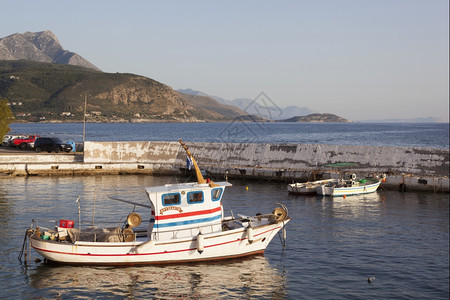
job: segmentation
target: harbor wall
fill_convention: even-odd
[[[385,173],[388,177],[385,185],[393,188],[449,192],[449,149],[402,147],[350,146],[328,145],[294,144],[219,143],[199,143],[187,143],[201,168],[216,180],[221,180],[225,178],[277,180],[287,182],[295,181],[317,180],[323,178],[342,178],[354,173],[360,176]],[[186,174],[186,154],[178,142],[85,142],[83,155],[50,155],[23,157],[5,162],[5,155],[0,155],[0,167],[5,173],[5,166],[9,164],[9,172],[16,175],[45,174],[174,174]],[[65,158],[55,158],[59,156],[65,156]]]
[[[337,170],[340,166],[357,171],[368,172],[401,173],[431,176],[449,176],[449,151],[445,149],[393,147],[354,146],[296,144],[217,143],[190,143],[189,147],[199,164],[204,167],[251,168],[275,169],[285,172],[324,170]],[[86,142],[84,152],[84,163],[148,163],[185,164],[186,154],[177,142]]]
[[[317,180],[323,178],[342,178],[354,173],[361,177],[374,174],[386,174],[388,178],[384,185],[394,188],[434,191],[449,191],[449,149],[398,147],[352,146],[299,144],[215,143],[199,143],[188,143],[190,150],[194,155],[200,167],[217,180],[225,178],[276,180],[285,182],[298,181]],[[145,164],[151,165],[153,171],[165,173],[184,171],[186,167],[186,154],[177,142],[87,142],[85,146],[84,163],[109,164],[116,164],[120,162],[140,165],[141,171]]]

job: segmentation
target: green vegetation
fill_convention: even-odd
[[[43,63],[33,62],[20,60],[18,61],[0,61],[0,97],[7,98],[11,104],[11,110],[17,117],[17,121],[22,120],[35,121],[46,117],[55,118],[59,117],[61,110],[71,109],[70,104],[67,105],[63,104],[64,100],[60,99],[57,95],[67,87],[71,86],[88,79],[95,73],[101,73],[80,67]],[[78,115],[83,114],[78,111]]]
[[[107,73],[70,65],[43,63],[22,60],[14,61],[0,61],[0,97],[8,99],[11,105],[11,109],[16,118],[16,122],[56,121],[67,122],[77,122],[83,120],[84,106],[84,99],[87,95],[87,120],[95,122],[122,122],[134,119],[142,119],[168,121],[199,120],[229,120],[244,113],[237,109],[222,105],[207,97],[194,97],[176,92],[170,87],[149,78],[132,74],[114,73]]]
[[[3,137],[10,131],[9,125],[14,119],[14,117],[11,110],[7,99],[0,99],[0,137],[3,141]]]

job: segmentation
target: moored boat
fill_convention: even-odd
[[[293,183],[288,185],[287,189],[289,194],[304,195],[310,195],[315,194],[317,193],[316,188],[319,186],[334,182],[337,182],[337,179],[324,179],[326,180],[321,180],[309,182],[299,183]]]
[[[284,241],[286,236],[285,227],[290,220],[287,208],[280,203],[272,212],[250,216],[237,215],[225,216],[222,204],[222,199],[225,189],[232,185],[227,182],[214,182],[204,179],[194,158],[184,143],[180,139],[180,143],[193,163],[197,177],[197,182],[150,187],[145,189],[150,203],[144,204],[117,198],[112,199],[147,208],[149,212],[149,220],[146,232],[135,230],[142,222],[141,216],[135,212],[130,213],[122,227],[104,228],[99,227],[77,228],[74,221],[62,220],[52,228],[44,228],[35,223],[26,233],[32,248],[47,260],[60,263],[82,265],[129,265],[183,263],[220,260],[262,254],[275,235],[282,230]]]
[[[364,194],[371,193],[375,192],[378,188],[380,186],[381,182],[385,180],[385,176],[379,177],[378,176],[365,178],[363,179],[357,180],[355,174],[352,174],[351,180],[339,180],[335,182],[331,182],[317,187],[316,191],[318,195],[338,197],[339,196],[345,197],[347,196]]]

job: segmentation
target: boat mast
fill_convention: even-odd
[[[84,148],[85,137],[85,133],[86,117],[86,110],[87,100],[87,96],[85,93],[84,113],[83,118],[83,146]]]
[[[191,159],[194,166],[198,184],[205,184],[206,182],[206,181],[203,177],[199,168],[194,158],[188,149],[188,147],[184,144],[180,138],[179,142],[186,152],[190,159]]]

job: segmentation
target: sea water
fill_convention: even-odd
[[[392,191],[382,187],[374,194],[335,199],[321,196],[292,196],[287,194],[285,183],[233,181],[233,186],[226,189],[223,200],[225,214],[250,214],[271,212],[280,202],[288,207],[291,220],[287,226],[287,240],[284,249],[280,238],[275,237],[262,257],[216,264],[206,264],[130,267],[125,268],[56,266],[35,261],[38,256],[33,250],[26,265],[18,260],[25,232],[33,219],[66,219],[78,221],[78,205],[75,200],[80,196],[81,210],[80,217],[83,225],[112,223],[119,227],[134,208],[130,205],[110,200],[107,196],[112,195],[147,203],[144,187],[185,181],[185,178],[142,175],[109,175],[111,176],[12,177],[0,178],[0,252],[0,299],[81,299],[102,298],[124,299],[412,299],[449,299],[449,194]],[[85,139],[93,141],[175,141],[182,137],[185,141],[226,142],[298,143],[448,148],[448,124],[345,124],[229,123],[110,124],[86,124]],[[79,142],[83,140],[83,124],[11,124],[13,131],[21,133],[35,133]],[[147,211],[136,208],[146,221],[149,216]],[[218,181],[224,178],[212,178]]]
[[[87,123],[84,128],[82,123],[17,123],[9,125],[13,133],[20,133],[37,134],[43,136],[55,136],[67,141],[83,142],[83,138],[88,141],[177,141],[181,139],[192,142],[232,142],[239,143],[243,142],[260,143],[294,143],[313,144],[381,146],[449,148],[449,123],[443,123],[289,123],[254,123],[224,122],[221,123]]]
[[[380,299],[449,299],[449,194],[418,193],[414,192],[404,193],[382,189],[373,194],[334,199],[320,196],[289,196],[283,183],[232,181],[233,186],[226,189],[223,199],[225,215],[236,214],[251,215],[270,212],[281,202],[288,207],[291,220],[287,225],[287,241],[284,249],[280,237],[276,235],[262,257],[218,263],[159,266],[121,267],[84,267],[51,265],[36,261],[38,254],[32,250],[26,264],[18,260],[25,232],[33,220],[73,220],[78,227],[78,204],[76,200],[80,195],[81,219],[82,225],[98,225],[121,226],[129,213],[134,210],[142,215],[143,223],[149,219],[149,212],[142,208],[109,199],[109,195],[144,203],[148,203],[143,187],[185,181],[182,177],[159,177],[144,175],[29,177],[9,177],[0,179],[0,218],[2,222],[0,233],[0,299],[124,299]],[[367,279],[375,277],[369,284]]]

